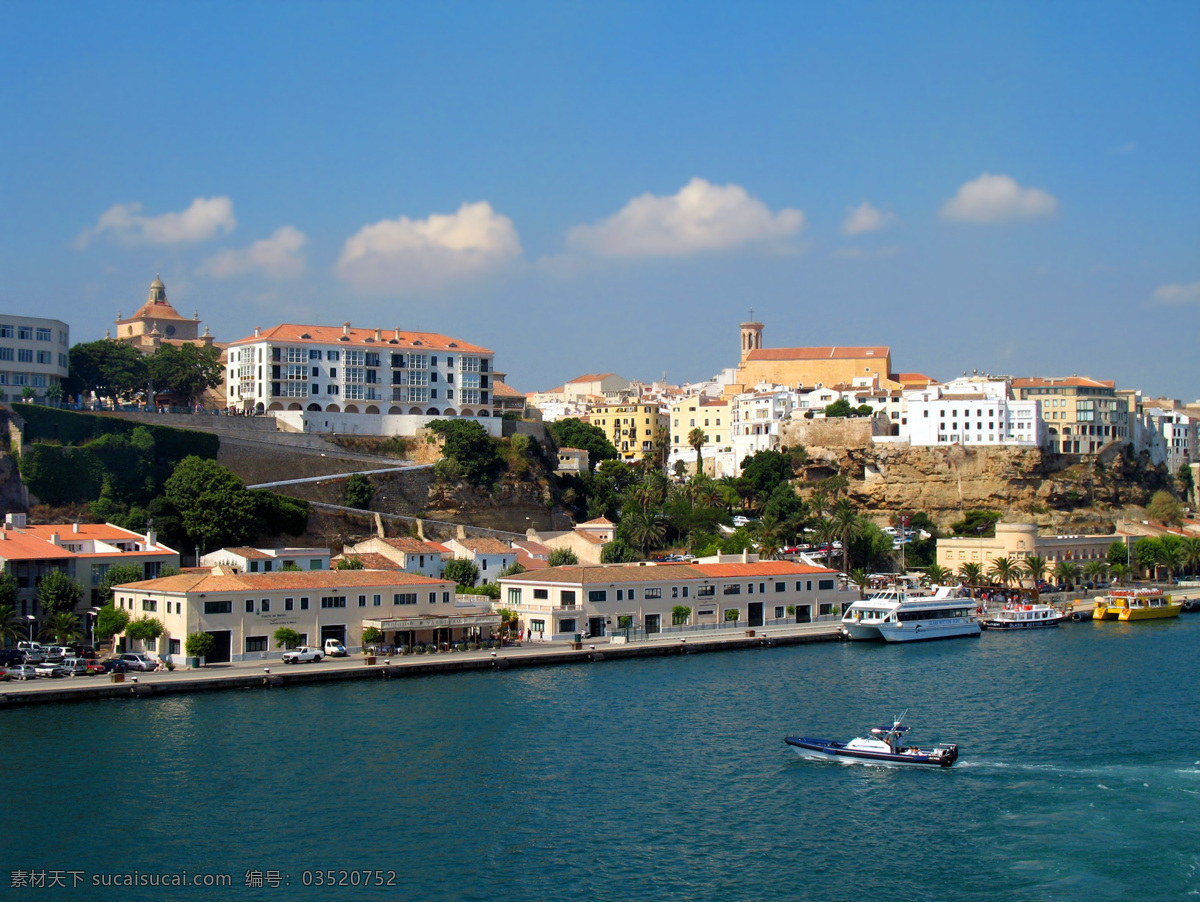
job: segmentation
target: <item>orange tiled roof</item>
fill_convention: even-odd
[[[604,517],[598,517],[577,525],[579,526],[612,526],[616,524]]]
[[[443,546],[439,546],[411,537],[404,537],[384,538],[380,540],[389,546],[405,553],[418,554],[440,554],[446,551]]]
[[[613,376],[617,374],[609,372],[610,373],[586,374],[571,380],[569,380],[567,384],[571,384],[598,381]]]
[[[499,397],[524,398],[524,394],[517,391],[509,386],[503,381],[493,379],[491,383],[493,396],[494,398]]]
[[[273,558],[271,556],[255,548],[246,546],[222,548],[221,550],[243,558],[257,560],[268,560]]]
[[[414,350],[460,352],[484,354],[493,354],[491,350],[437,333],[403,331],[392,329],[383,330],[350,328],[347,341],[340,340],[345,336],[341,327],[294,324],[281,324],[270,329],[264,330],[257,336],[249,336],[229,343],[230,347],[264,341],[303,344],[341,344],[358,347],[363,346],[389,350]],[[380,332],[380,338],[376,340],[376,331]]]
[[[23,532],[48,541],[53,533],[58,533],[62,540],[82,541],[80,540],[116,541],[145,540],[145,536],[112,524],[79,523],[78,532],[74,532],[74,524],[39,524],[20,527]]]
[[[842,359],[874,358],[885,359],[890,353],[890,348],[886,346],[826,346],[824,347],[757,349],[748,352],[747,359],[752,361]]]
[[[492,537],[476,538],[456,539],[457,544],[471,552],[479,554],[513,554],[513,548],[501,541]]]
[[[1115,388],[1115,381],[1103,380],[1097,380],[1086,377],[1070,376],[1072,377],[1038,377],[1013,379],[1012,385],[1019,388],[1040,387],[1046,387],[1050,388],[1059,386],[1076,387],[1094,387]]]
[[[401,570],[401,565],[384,555],[371,552],[358,553],[351,552],[336,556],[330,562],[335,566],[338,561],[349,557],[360,561],[366,570]]]
[[[71,558],[77,556],[68,550],[36,536],[24,534],[8,528],[0,536],[0,560],[27,560]]]
[[[784,561],[760,561],[745,563],[703,564],[661,564],[650,566],[623,564],[554,567],[509,578],[513,581],[531,580],[536,581],[588,584],[623,582],[658,582],[672,580],[700,579],[761,578],[788,576],[836,574],[836,570]]]

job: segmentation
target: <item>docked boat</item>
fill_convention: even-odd
[[[979,636],[981,631],[971,599],[963,596],[961,586],[940,586],[933,595],[914,595],[902,588],[892,588],[866,599],[854,602],[846,611],[841,621],[843,637],[854,640],[882,640],[890,642],[920,641],[944,638]]]
[[[996,612],[996,616],[982,619],[980,624],[983,629],[994,629],[1003,630],[1049,628],[1057,627],[1066,617],[1064,613],[1051,605],[1039,604],[1009,604]]]
[[[784,740],[801,757],[816,760],[836,761],[847,763],[906,766],[951,767],[958,758],[958,745],[940,743],[931,749],[904,745],[903,736],[910,729],[903,725],[903,713],[891,725],[873,728],[869,738],[854,738],[848,742],[790,736]]]
[[[1111,590],[1108,595],[1097,598],[1093,620],[1106,620],[1135,621],[1178,617],[1183,606],[1182,602],[1172,602],[1171,595],[1165,595],[1161,589],[1153,588]]]

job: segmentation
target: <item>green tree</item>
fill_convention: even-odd
[[[179,513],[183,530],[192,544],[201,550],[250,544],[259,531],[256,500],[251,492],[247,491],[241,479],[215,461],[189,456],[181,460],[164,486],[165,497]]]
[[[125,633],[127,638],[142,642],[148,649],[164,633],[164,625],[159,619],[146,616],[139,619],[133,620],[126,626]]]
[[[375,647],[383,643],[384,635],[383,631],[376,627],[371,626],[363,629],[361,634],[361,638],[364,654],[366,654],[368,647]]]
[[[691,613],[691,608],[683,605],[674,605],[671,610],[672,618],[672,624],[676,626],[687,624],[690,619]]]
[[[951,524],[951,531],[953,535],[967,537],[993,537],[995,533],[995,524],[1003,517],[1000,512],[988,510],[970,510],[964,515],[964,519]]]
[[[702,454],[702,449],[708,438],[703,429],[697,427],[691,429],[687,436],[688,444],[692,447],[696,454],[696,475],[703,474]]]
[[[926,576],[932,584],[942,585],[950,574],[947,569],[935,563],[928,565],[925,569]]]
[[[336,562],[336,570],[340,571],[361,570],[366,568],[361,558],[356,555],[344,555]]]
[[[977,586],[982,584],[983,578],[982,565],[975,562],[968,562],[960,565],[959,572],[964,583],[970,586]]]
[[[1057,563],[1054,568],[1054,577],[1060,588],[1071,588],[1079,581],[1080,570],[1077,564],[1072,561],[1066,560],[1062,560]]]
[[[1200,536],[1188,536],[1181,539],[1181,546],[1183,554],[1184,563],[1188,566],[1192,574],[1196,574],[1198,569],[1200,569]]]
[[[95,637],[98,642],[106,642],[115,635],[124,632],[130,620],[130,613],[123,608],[117,608],[110,602],[101,608],[95,622]]]
[[[1182,463],[1177,470],[1177,477],[1183,498],[1190,499],[1194,491],[1194,482],[1191,465],[1187,463]]]
[[[1157,565],[1166,569],[1168,581],[1173,579],[1175,572],[1181,568],[1186,560],[1185,553],[1178,536],[1166,535],[1160,538],[1160,551],[1156,561]]]
[[[1085,577],[1094,584],[1100,582],[1104,577],[1109,567],[1106,561],[1098,560],[1091,560],[1084,565],[1083,572]]]
[[[644,559],[650,548],[659,547],[666,534],[666,521],[658,511],[650,509],[636,508],[624,513],[618,527],[626,540],[641,551],[641,559]]]
[[[296,630],[286,627],[281,627],[274,631],[273,637],[277,648],[288,649],[294,648],[300,644],[301,638],[300,634]]]
[[[849,572],[850,581],[854,583],[859,589],[860,599],[866,598],[866,592],[870,587],[870,578],[868,572],[865,568],[859,567]]]
[[[59,613],[69,613],[73,611],[83,594],[83,588],[78,581],[57,570],[51,570],[43,576],[37,590],[37,599],[45,613],[50,616]]]
[[[618,452],[601,428],[574,418],[566,418],[546,424],[547,432],[557,447],[571,447],[588,451],[589,470],[594,471],[602,461],[618,459]]]
[[[144,580],[144,568],[138,564],[117,564],[110,567],[97,587],[99,598],[102,603],[111,601],[113,595],[112,587]]]
[[[1153,576],[1162,554],[1162,545],[1159,539],[1154,537],[1141,537],[1134,543],[1133,554],[1138,564],[1149,576]]]
[[[746,457],[742,460],[742,475],[738,482],[747,484],[763,499],[769,498],[780,484],[789,484],[794,475],[791,453],[768,449]]]
[[[170,392],[180,405],[190,407],[208,390],[220,384],[223,368],[220,362],[220,349],[214,346],[203,347],[188,343],[177,345],[167,343],[162,345],[146,359],[147,373],[157,392]]]
[[[133,346],[124,342],[108,340],[100,340],[94,342],[76,345],[69,350],[69,375],[67,381],[67,391],[78,396],[93,391],[98,398],[116,400],[141,390],[146,384],[148,371],[145,357]]]
[[[498,578],[502,578],[514,576],[526,572],[526,567],[518,561],[514,560],[511,564],[501,570],[498,575]]]
[[[212,654],[216,644],[215,637],[210,633],[202,632],[188,634],[185,640],[185,653],[190,657],[205,659]]]
[[[67,612],[59,612],[49,615],[44,622],[39,634],[41,638],[51,640],[60,645],[77,642],[81,639],[83,634],[80,625],[79,617],[73,613]]]
[[[15,609],[11,604],[0,604],[0,647],[6,646],[10,641],[14,643],[22,638],[22,633]]]
[[[365,475],[356,473],[348,477],[344,487],[343,502],[345,507],[364,510],[369,510],[375,490],[371,482]]]
[[[636,550],[620,539],[616,539],[604,544],[601,549],[601,563],[626,563],[639,561],[641,558]]]
[[[1107,560],[1110,565],[1125,564],[1129,564],[1129,551],[1128,546],[1124,540],[1120,539],[1115,539],[1109,546],[1107,553]]]
[[[568,548],[557,548],[552,550],[548,556],[548,562],[551,567],[564,566],[576,566],[580,563],[577,554],[572,550]]]
[[[1109,568],[1115,585],[1123,583],[1127,578],[1131,570],[1130,565],[1123,563],[1109,564]]]
[[[842,572],[849,573],[849,553],[851,541],[864,532],[864,525],[851,504],[847,499],[841,499],[835,506],[830,519],[842,544],[843,562]]]
[[[1183,519],[1183,507],[1179,500],[1167,491],[1159,490],[1152,497],[1146,509],[1148,518],[1159,521],[1166,525],[1178,525]]]
[[[857,416],[863,418],[868,418],[873,416],[876,410],[870,405],[865,403],[855,408],[854,413]]]
[[[740,610],[736,609],[727,609],[724,613],[724,620],[727,622],[737,622],[740,618]]]
[[[497,449],[495,442],[480,423],[465,419],[446,420],[442,419],[428,422],[425,427],[444,439],[443,456],[455,461],[461,470],[463,477],[472,484],[477,486],[490,485],[496,481],[503,467],[503,461]]]
[[[0,606],[7,606],[15,608],[19,587],[19,583],[15,577],[0,565]]]
[[[479,577],[479,570],[476,564],[465,558],[454,558],[446,562],[443,572],[443,579],[454,581],[459,586],[469,587],[474,585]]]
[[[851,416],[856,412],[848,400],[842,398],[828,405],[824,409],[825,418],[843,418]]]

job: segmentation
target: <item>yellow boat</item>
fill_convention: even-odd
[[[1172,618],[1178,617],[1182,608],[1182,602],[1172,602],[1171,596],[1163,594],[1160,589],[1126,589],[1112,591],[1109,595],[1098,598],[1093,616],[1093,620],[1110,620],[1129,621]]]

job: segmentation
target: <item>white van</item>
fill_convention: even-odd
[[[335,638],[330,638],[325,640],[324,647],[324,654],[330,657],[341,657],[348,656],[348,652],[343,643]]]
[[[59,666],[67,670],[70,676],[89,675],[91,672],[88,667],[88,663],[86,659],[73,657],[68,657],[63,660]]]

